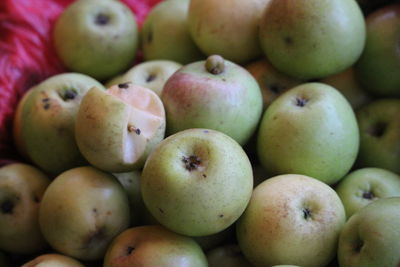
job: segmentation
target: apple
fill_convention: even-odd
[[[336,253],[339,234],[346,220],[344,206],[336,193],[329,185],[308,176],[293,174],[286,174],[270,178],[258,185],[254,190],[250,201],[244,213],[236,223],[236,232],[239,246],[247,259],[256,266],[269,266],[283,264],[289,264],[303,266],[325,266],[335,257]]]
[[[246,70],[250,72],[257,81],[261,89],[263,100],[263,106],[264,110],[281,94],[298,85],[304,82],[304,81],[289,76],[278,71],[269,63],[268,59],[263,58],[245,65]]]
[[[179,267],[184,266],[199,267],[208,266],[206,257],[198,244],[192,238],[181,235],[168,230],[161,226],[156,225],[150,226],[141,226],[128,229],[116,237],[111,244],[108,249],[104,259],[104,267],[125,267],[136,266],[157,267],[161,266],[166,267]]]
[[[21,267],[51,267],[55,266],[60,267],[84,267],[84,265],[75,259],[74,258],[59,254],[53,253],[48,253],[50,254],[45,254],[38,256],[30,261],[22,265]]]
[[[366,32],[363,13],[355,0],[271,0],[261,17],[259,36],[262,49],[272,65],[285,74],[302,79],[315,79],[332,75],[348,68],[356,62],[363,50],[365,44]]]
[[[82,98],[91,87],[96,86],[102,90],[105,88],[96,80],[86,75],[77,73],[62,73],[50,77],[40,83],[29,90],[19,103],[16,114],[14,118],[14,134],[18,150],[36,165],[50,175],[56,175],[68,169],[88,164],[81,154],[75,140],[74,130],[76,117]]]
[[[163,104],[158,96],[152,90],[128,82],[112,86],[111,88],[104,90],[94,87],[88,92],[82,100],[77,116],[75,128],[75,136],[77,144],[84,157],[94,166],[102,170],[115,173],[122,172],[128,172],[141,169],[148,155],[155,146],[164,138],[165,130],[165,113]]]
[[[116,178],[109,173],[103,172],[90,166],[84,166],[71,169],[62,173],[54,179],[47,189],[43,197],[39,212],[39,222],[40,228],[45,238],[53,249],[67,256],[70,256],[82,260],[97,260],[102,258],[114,237],[129,227],[130,216],[129,211],[129,200],[123,188]]]
[[[161,97],[166,111],[167,119],[167,134],[173,134],[186,129],[193,128],[206,128],[216,130],[225,133],[237,141],[241,145],[245,144],[255,131],[262,113],[262,97],[260,88],[257,82],[251,74],[242,67],[217,55],[212,55],[207,58],[207,60],[199,61],[186,65],[177,71],[169,78],[164,87]]]
[[[230,61],[240,64],[248,62],[259,57],[262,53],[258,37],[259,21],[264,9],[271,0],[232,0],[227,3],[226,1],[204,0],[191,0],[188,13],[188,29],[194,41],[200,49],[207,55],[218,54]]]
[[[172,74],[182,67],[182,65],[176,62],[169,60],[151,60],[149,61],[142,62],[134,66],[124,74],[119,79],[122,83],[127,82],[132,82],[133,84],[142,86],[148,88],[152,90],[160,97],[165,84]]]
[[[400,233],[399,229],[400,211],[400,197],[391,197],[377,200],[369,204],[358,211],[347,221],[340,235],[337,258],[340,266],[346,267],[359,266],[367,267],[378,266],[397,266],[400,261]]]
[[[368,15],[366,19],[367,31],[367,36],[365,48],[360,58],[355,65],[355,71],[360,82],[368,91],[377,96],[384,97],[400,97],[400,75],[398,75],[400,67],[399,38],[400,18],[400,3],[394,3],[385,6]]]
[[[337,193],[341,199],[346,211],[347,218],[351,217],[357,211],[368,204],[381,198],[391,197],[396,196],[400,197],[400,176],[387,170],[378,168],[361,168],[354,171],[345,176],[335,188]]]
[[[258,134],[257,146],[258,156],[262,166],[271,175],[293,173],[306,175],[320,180],[328,184],[334,184],[346,175],[355,161],[359,148],[359,131],[357,121],[351,106],[344,96],[331,86],[320,83],[305,83],[294,88],[283,94],[272,103],[265,112],[262,118]]]
[[[39,206],[43,195],[50,182],[48,176],[34,166],[23,163],[14,163],[0,167],[0,249],[9,252],[19,254],[29,254],[38,252],[44,249],[48,246],[39,228],[38,219]]]
[[[68,69],[94,77],[95,79],[102,80],[110,78],[127,69],[132,64],[139,45],[139,32],[135,17],[130,8],[120,1],[100,0],[78,0],[66,7],[56,22],[53,33],[53,40],[55,49],[60,59]]]
[[[207,256],[208,263],[209,267],[252,267],[253,265],[249,263],[247,259],[242,254],[239,246],[234,243],[226,244],[215,248],[207,252],[206,256]]]
[[[319,81],[326,84],[327,84],[333,87],[342,93],[349,102],[354,110],[356,110],[365,104],[369,102],[372,98],[368,92],[361,85],[357,79],[355,73],[354,68],[350,67],[344,71],[324,78]]]
[[[203,250],[204,251],[208,251],[228,242],[230,242],[235,239],[235,226],[233,223],[232,225],[225,229],[217,233],[205,236],[196,236],[192,238],[200,245],[200,246]]]
[[[153,151],[148,158],[143,169],[141,179],[141,188],[143,200],[152,215],[165,227],[175,232],[190,236],[204,236],[217,233],[227,228],[234,223],[243,212],[247,205],[250,198],[253,186],[253,177],[251,164],[246,154],[240,145],[230,137],[218,131],[198,128],[181,131],[164,139]]]
[[[376,99],[363,107],[356,112],[358,122],[360,130],[360,149],[357,160],[357,165],[361,167],[373,167],[382,168],[400,174],[400,153],[400,123],[399,119],[400,109],[400,99],[392,98],[393,99],[388,98],[384,99]]]
[[[188,30],[188,22],[187,17],[190,0],[170,0],[166,1],[162,1],[155,5],[146,16],[141,33],[143,52],[143,57],[145,61],[163,59],[175,61],[184,64],[188,64],[192,62],[200,60],[205,57],[194,42]]]

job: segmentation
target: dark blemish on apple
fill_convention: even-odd
[[[207,130],[203,130],[203,133],[209,133],[209,131]]]
[[[365,243],[361,240],[358,240],[356,244],[355,245],[354,249],[356,252],[360,252],[364,244]]]
[[[131,82],[125,82],[127,83],[122,83],[118,84],[118,87],[122,89],[126,89],[129,88],[129,84],[131,84]]]
[[[146,43],[151,43],[153,39],[153,34],[152,30],[150,30],[147,35],[146,41],[148,42]]]
[[[153,81],[154,79],[155,81],[156,75],[152,74],[149,74],[146,79],[147,84],[148,83]]]
[[[221,78],[223,79],[221,80],[225,82],[227,80],[225,78]]]
[[[367,133],[372,136],[379,138],[383,136],[386,130],[387,126],[388,125],[384,122],[377,122],[372,125],[372,126],[367,129]]]
[[[157,209],[162,213],[164,213],[163,209],[159,208]]]
[[[92,209],[93,213],[97,213],[97,209],[95,208]]]
[[[376,196],[370,191],[365,191],[367,192],[363,192],[362,197],[365,199],[371,200]]]
[[[205,179],[207,176],[206,174],[202,174],[202,175]]]
[[[33,198],[32,198],[35,203],[39,203],[40,201],[39,197],[35,195],[33,195]]]
[[[97,15],[95,19],[95,23],[98,25],[102,26],[106,25],[110,21],[110,17],[102,13],[101,13],[97,14]]]
[[[135,127],[131,125],[128,125],[128,131],[130,132],[134,132],[138,135],[142,134],[141,133],[141,130],[140,129]]]
[[[225,216],[223,214],[219,214],[218,216],[219,218],[223,218]]]
[[[311,210],[308,208],[303,208],[303,211],[302,209],[304,219],[309,220],[307,219],[311,218]]]
[[[277,118],[277,116],[273,116],[273,120],[276,120]]]
[[[301,107],[303,107],[307,104],[308,100],[308,99],[297,97],[296,97],[295,101],[295,105]]]
[[[3,214],[13,214],[13,211],[15,206],[13,202],[14,201],[9,200],[5,200],[5,201],[1,203],[0,208],[0,209]]]
[[[127,248],[127,252],[126,250],[127,254],[125,255],[130,255],[135,249],[135,247],[129,246]]]
[[[283,38],[283,39],[285,43],[285,44],[289,45],[293,45],[294,41],[293,40],[290,36],[287,36]]]
[[[42,99],[43,107],[46,111],[47,110],[50,108],[50,102],[49,104],[50,98],[47,97]]]
[[[185,168],[189,171],[196,170],[201,163],[201,162],[200,158],[194,155],[190,155],[192,156],[182,158],[182,162],[185,164]]]

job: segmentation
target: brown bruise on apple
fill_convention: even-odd
[[[128,82],[112,86],[105,92],[116,97],[128,105],[129,109],[128,113],[129,117],[124,135],[123,158],[124,162],[129,163],[134,163],[140,160],[146,152],[148,144],[154,135],[158,133],[160,127],[164,124],[165,112],[162,103],[157,95],[150,89],[140,86]]]

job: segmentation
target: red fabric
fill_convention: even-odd
[[[1,0],[0,3],[0,166],[20,159],[13,146],[12,131],[12,120],[17,103],[20,98],[27,89],[48,77],[55,74],[66,71],[55,54],[51,41],[51,33],[54,22],[65,8],[75,0]],[[162,0],[121,0],[129,6],[136,16],[140,28],[143,21],[150,8]]]

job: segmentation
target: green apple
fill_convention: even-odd
[[[263,106],[264,110],[281,94],[305,81],[291,77],[276,70],[269,62],[267,58],[263,58],[245,65],[245,67],[253,76],[257,81],[261,89],[263,100]]]
[[[84,265],[75,259],[74,258],[59,254],[53,253],[48,253],[50,254],[45,254],[38,256],[30,261],[22,265],[21,267],[84,267]]]
[[[47,247],[47,243],[41,233],[38,222],[38,218],[39,206],[43,195],[47,187],[50,183],[50,179],[44,173],[34,166],[22,163],[13,163],[0,168],[0,249],[9,252],[19,254],[29,254],[38,252]]]
[[[400,211],[400,197],[392,197],[388,198],[380,199],[369,204],[354,214],[346,223],[340,235],[338,250],[338,261],[340,266],[345,267],[356,267],[361,266],[365,267],[382,266],[398,266],[400,259],[400,233],[399,229]]]
[[[273,66],[282,72],[292,76],[304,79],[314,79],[329,76],[344,70],[354,64],[362,52],[365,44],[366,33],[364,17],[360,8],[355,0],[271,0],[261,17],[259,35],[261,47]]]
[[[190,0],[169,0],[167,1],[162,1],[153,7],[147,15],[144,21],[141,33],[143,50],[143,56],[145,61],[161,59],[170,60],[185,64],[200,60],[205,57],[194,42],[188,30],[188,22],[187,17]]]
[[[257,149],[260,162],[267,172],[273,175],[291,173],[304,174],[320,180],[328,184],[334,184],[344,176],[350,169],[355,161],[359,148],[359,130],[355,115],[348,101],[333,87],[320,83],[305,83],[290,90],[276,99],[265,112],[262,119],[258,134]]]
[[[249,263],[247,259],[243,255],[240,248],[237,244],[226,244],[215,248],[207,252],[206,256],[207,256],[208,263],[209,267],[252,267],[253,265]]]
[[[208,266],[206,257],[198,244],[192,238],[181,235],[168,230],[161,226],[156,225],[150,226],[141,226],[128,229],[116,237],[111,244],[108,249],[104,259],[104,267],[127,267],[136,266],[157,267],[161,266],[166,267],[182,267],[186,266],[197,267],[204,267]]]
[[[164,138],[165,128],[165,113],[163,104],[158,96],[150,89],[130,83],[122,83],[105,90],[94,87],[87,93],[83,99],[79,109],[76,121],[75,136],[77,144],[84,157],[94,166],[104,171],[117,173],[120,172],[128,172],[141,169],[148,155],[155,146]]]
[[[341,199],[346,211],[347,218],[351,217],[356,212],[368,204],[380,198],[399,196],[400,198],[400,176],[387,170],[378,168],[362,168],[354,171],[345,176],[335,188],[337,193]]]
[[[84,260],[97,260],[102,258],[113,238],[129,227],[130,216],[129,211],[129,201],[123,188],[116,178],[110,174],[101,171],[90,166],[85,166],[69,170],[57,176],[49,186],[44,194],[39,212],[39,222],[40,228],[45,238],[53,249],[65,255]]]
[[[204,236],[217,233],[227,228],[235,222],[245,209],[250,198],[253,186],[253,178],[251,164],[246,154],[240,145],[230,137],[220,132],[208,129],[189,129],[177,133],[164,139],[153,151],[148,158],[142,172],[141,181],[141,186],[143,201],[153,216],[165,227],[178,233],[190,236]]]
[[[365,48],[360,58],[355,65],[355,69],[358,77],[361,84],[374,95],[382,97],[400,97],[400,77],[399,73],[400,65],[399,40],[400,28],[400,3],[395,3],[379,9],[368,15],[366,19],[367,31],[367,38]]]
[[[52,175],[56,175],[68,169],[87,164],[80,152],[77,146],[74,133],[75,121],[80,104],[83,97],[91,87],[96,86],[103,90],[104,88],[98,81],[86,75],[77,73],[63,73],[48,78],[29,90],[19,103],[16,114],[14,118],[14,134],[17,145],[22,155],[26,155],[34,164],[46,172]]]
[[[206,128],[216,130],[225,133],[243,145],[251,136],[255,131],[262,113],[262,97],[260,88],[257,82],[251,74],[242,67],[217,55],[214,55],[207,58],[207,60],[194,62],[183,67],[176,72],[170,77],[165,85],[161,96],[167,115],[167,133],[172,134],[190,128]]]
[[[360,130],[360,149],[357,162],[360,167],[374,167],[386,169],[396,173],[400,175],[400,123],[399,119],[400,109],[400,99],[393,98],[391,99],[376,99],[358,110],[356,114]]]
[[[100,0],[77,0],[67,7],[56,21],[53,34],[54,46],[59,57],[66,67],[73,71],[86,74],[100,80],[108,79],[127,69],[132,64],[139,45],[139,32],[135,17],[130,8],[120,1]]]
[[[335,88],[343,94],[349,102],[354,110],[356,110],[365,104],[369,102],[372,98],[363,87],[359,82],[356,77],[355,72],[353,66],[344,71],[324,78],[319,81],[326,84],[327,84]]]
[[[169,60],[151,60],[149,61],[142,62],[134,66],[118,79],[122,82],[132,82],[133,84],[142,86],[148,88],[152,90],[160,97],[165,84],[172,74],[182,67],[182,65],[176,62]]]
[[[303,266],[325,266],[336,256],[338,237],[346,219],[344,207],[339,197],[331,187],[324,183],[308,176],[293,174],[286,174],[267,179],[254,189],[250,202],[245,211],[236,224],[238,244],[246,258],[256,266],[269,266],[283,264],[289,264]]]
[[[200,49],[207,55],[218,54],[229,60],[239,64],[245,63],[258,57],[262,54],[258,37],[258,26],[263,10],[270,0],[230,0],[228,5],[226,1],[204,0],[191,0],[188,13],[188,25],[189,31],[194,41]]]

